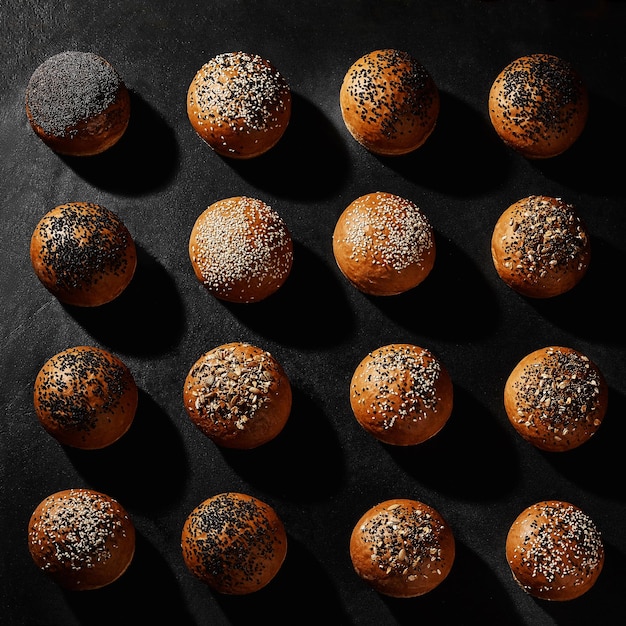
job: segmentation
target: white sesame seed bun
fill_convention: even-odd
[[[552,500],[538,502],[523,510],[512,524],[508,532],[506,542],[506,557],[514,579],[526,593],[541,599],[555,601],[568,601],[582,596],[594,586],[603,568],[605,552],[600,532],[590,517],[579,508],[567,502]]]
[[[187,98],[187,114],[193,129],[214,151],[222,156],[237,159],[248,159],[260,156],[276,145],[283,135],[290,121],[292,100],[290,88],[284,76],[267,60],[255,54],[240,51],[216,55],[197,71],[188,89]]]
[[[135,528],[127,512],[116,500],[105,494],[89,489],[68,489],[47,496],[33,511],[28,528],[28,547],[35,564],[48,576],[61,586],[69,590],[93,590],[109,585],[119,578],[127,569],[133,558],[135,550]]]
[[[333,251],[336,262],[343,275],[358,289],[364,293],[376,296],[389,296],[403,293],[422,283],[430,273],[435,263],[436,249],[434,232],[426,215],[410,200],[386,192],[376,192],[363,195],[349,204],[338,219],[333,232]]]
[[[363,514],[354,527],[351,535],[349,547],[351,559],[356,573],[369,585],[378,592],[392,597],[405,598],[420,596],[430,592],[442,583],[451,571],[455,558],[455,541],[452,530],[441,514],[431,507],[416,500],[398,498],[388,500],[375,505]]]
[[[208,291],[221,300],[238,303],[260,302],[275,293],[287,280],[293,264],[293,242],[286,224],[279,214],[270,206],[259,199],[239,196],[216,201],[200,214],[193,226],[189,241],[189,256],[195,275]]]
[[[415,345],[397,343],[381,347],[367,354],[355,369],[350,384],[350,401],[352,410],[357,421],[366,431],[381,441],[390,445],[405,446],[420,444],[437,434],[447,423],[453,409],[453,385],[447,370],[430,351]]]

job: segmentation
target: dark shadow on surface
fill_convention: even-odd
[[[341,186],[349,168],[348,157],[343,140],[320,108],[297,93],[293,93],[292,113],[290,122],[283,136],[276,145],[263,155],[252,159],[244,160],[231,159],[227,161],[240,177],[258,188],[282,197],[306,200],[313,200],[332,197]]]
[[[431,135],[421,147],[406,155],[393,157],[378,157],[384,164],[400,174],[406,179],[429,189],[460,197],[470,197],[482,194],[500,186],[507,176],[506,148],[495,134],[492,127],[481,115],[459,99],[446,92],[440,92],[441,106],[437,124]]]
[[[91,487],[114,497],[125,507],[131,502],[134,510],[153,514],[174,504],[183,490],[189,473],[188,461],[180,433],[167,415],[147,394],[140,390],[138,408],[134,420],[126,434],[113,444],[100,450],[80,450],[67,447],[66,453],[70,461]]]
[[[111,350],[142,356],[153,356],[167,352],[178,343],[185,331],[185,324],[183,304],[175,282],[158,260],[151,256],[141,247],[137,245],[138,262],[136,272],[126,290],[110,303],[91,308],[65,306],[68,313],[93,336]]]
[[[131,102],[131,116],[127,130],[116,144],[101,154],[88,157],[62,157],[67,166],[74,170],[76,174],[96,187],[121,195],[136,196],[166,188],[173,178],[179,166],[179,150],[174,132],[157,111],[150,106],[139,94],[130,90]]]

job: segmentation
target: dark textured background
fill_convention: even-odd
[[[1,347],[0,352],[0,621],[3,625],[58,626],[155,623],[169,612],[175,625],[240,624],[261,618],[279,624],[311,623],[381,625],[421,623],[519,625],[620,624],[626,612],[626,499],[623,485],[626,383],[623,291],[626,224],[624,186],[626,4],[596,0],[324,0],[319,2],[116,0],[108,2],[22,0],[1,5],[0,122]],[[294,390],[293,414],[281,436],[260,450],[241,452],[219,450],[186,418],[181,387],[190,365],[207,349],[232,340],[248,340],[275,354],[289,374]],[[263,303],[237,307],[216,301],[197,284],[187,257],[188,236],[198,214],[218,198],[246,194],[265,200],[285,218],[296,244],[293,273],[280,292]],[[240,49],[269,58],[288,79],[295,97],[291,123],[281,143],[266,156],[244,163],[226,161],[211,152],[192,131],[185,112],[186,90],[196,70],[214,54]],[[139,267],[131,286],[116,302],[91,311],[62,306],[37,282],[28,257],[29,239],[38,220],[49,208],[67,201],[99,202],[121,215],[139,247]],[[32,71],[49,56],[68,49],[91,50],[110,60],[132,92],[132,121],[122,141],[106,154],[79,161],[54,155],[30,130],[24,112],[24,91]],[[64,593],[33,566],[26,545],[26,527],[33,508],[50,492],[84,485],[115,496],[130,512],[138,532],[137,552],[129,570],[117,583],[96,592]],[[598,363],[610,386],[610,408],[599,434],[581,449],[559,455],[538,452],[513,432],[503,411],[502,388],[510,370],[525,353],[552,343],[578,348]],[[32,383],[43,362],[61,349],[80,344],[100,345],[121,357],[131,369],[142,392],[133,428],[116,445],[96,453],[64,449],[42,430],[32,409]],[[274,505],[287,527],[290,548],[283,569],[266,589],[247,597],[219,597],[186,572],[179,547],[184,518],[201,500],[224,490],[243,490]],[[413,292],[387,299],[366,298],[346,283],[333,261],[331,242],[334,223],[345,206],[359,195],[378,190],[404,195],[420,205],[436,229],[438,255],[432,275]],[[347,392],[354,367],[369,350],[398,340],[432,349],[449,369],[455,384],[455,407],[447,427],[431,441],[411,449],[393,449],[375,441],[353,421]],[[404,49],[423,61],[441,90],[439,125],[424,147],[412,155],[393,159],[373,157],[352,140],[342,123],[337,97],[344,72],[360,55],[382,46]],[[512,59],[533,51],[560,54],[578,67],[591,92],[591,114],[585,133],[569,152],[548,162],[530,162],[506,149],[496,138],[488,119],[487,98],[492,79]],[[458,553],[451,575],[434,592],[413,600],[390,600],[371,591],[352,571],[347,542],[354,523],[371,504],[396,496],[418,498],[437,508],[454,528]],[[489,239],[498,215],[515,200],[536,193],[560,196],[575,205],[589,226],[594,254],[589,274],[574,291],[551,301],[530,301],[511,292],[497,277],[490,260]],[[527,597],[512,581],[503,551],[508,526],[525,506],[544,498],[567,499],[588,511],[602,531],[607,553],[605,569],[595,588],[577,601],[554,605]]]

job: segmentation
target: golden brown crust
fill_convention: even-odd
[[[526,593],[545,600],[566,601],[580,597],[594,586],[603,568],[605,552],[600,532],[591,518],[579,508],[567,502],[551,500],[539,502],[528,507],[518,516],[509,529],[506,541],[506,557],[515,580]]]
[[[382,502],[372,507],[361,517],[353,529],[350,540],[350,555],[355,570],[362,579],[378,592],[392,597],[405,598],[420,596],[431,591],[443,582],[451,570],[455,559],[455,540],[451,528],[440,514],[430,506],[416,500],[397,498]]]
[[[338,219],[333,234],[333,251],[338,267],[347,279],[359,290],[370,295],[381,296],[397,295],[415,287],[425,280],[434,266],[436,251],[434,232],[427,217],[412,201],[389,193],[377,192],[364,195],[351,202]]]
[[[243,342],[231,342],[214,348],[202,355],[191,368],[184,382],[183,397],[185,408],[192,422],[215,443],[226,448],[251,449],[264,444],[275,438],[283,429],[290,415],[292,400],[292,392],[289,380],[282,366],[269,352]]]
[[[68,489],[47,496],[33,511],[28,527],[28,547],[35,564],[59,585],[70,590],[89,590],[101,588],[114,582],[126,571],[133,558],[135,550],[135,528],[127,512],[116,500],[105,494],[89,489]]]
[[[589,107],[587,90],[580,76],[567,61],[550,54],[532,54],[515,59],[501,71],[492,84],[489,95],[489,111],[492,125],[505,144],[530,159],[551,158],[564,152],[578,139],[586,124]]]
[[[290,88],[284,76],[267,60],[255,54],[240,51],[216,55],[202,66],[195,75],[188,89],[187,98],[187,114],[193,129],[214,151],[222,156],[238,159],[248,159],[260,156],[276,145],[283,135],[290,121],[292,100]]]
[[[196,277],[214,296],[222,300],[238,303],[260,302],[275,293],[287,280],[293,264],[293,242],[286,223],[274,209],[259,199],[239,196],[220,200],[209,206],[197,219],[191,231],[188,248],[189,256]]]
[[[255,592],[266,586],[278,573],[286,557],[287,549],[287,536],[283,523],[274,509],[266,503],[250,495],[233,492],[227,492],[210,497],[195,508],[186,519],[182,529],[181,545],[184,562],[191,573],[216,591],[223,594],[242,595]]]
[[[524,296],[535,298],[548,298],[560,295],[572,289],[582,280],[586,273],[591,260],[591,245],[586,226],[574,207],[561,199],[542,195],[533,195],[519,200],[506,209],[497,220],[491,239],[491,254],[495,269],[503,281],[513,289]]]
[[[572,348],[557,346],[549,346],[534,351],[522,358],[509,375],[505,385],[504,396],[505,409],[511,424],[520,435],[539,449],[558,452],[574,449],[589,440],[600,428],[608,407],[608,386],[599,368],[587,356]]]
[[[407,154],[422,146],[434,130],[439,115],[440,103],[439,92],[430,74],[422,64],[406,52],[394,49],[379,49],[366,54],[353,63],[345,74],[340,90],[340,108],[345,125],[354,139],[374,154],[390,156]]]
[[[138,389],[129,368],[117,357],[105,350],[89,346],[76,346],[59,352],[44,363],[35,380],[34,387],[34,404],[36,415],[46,431],[62,444],[81,449],[101,449],[117,441],[128,431],[134,419],[138,403]]]
[[[131,104],[129,92],[119,75],[109,62],[96,54],[76,51],[66,51],[48,58],[34,71],[27,86],[25,106],[28,120],[33,130],[42,141],[57,153],[72,156],[90,156],[102,153],[117,143],[125,133],[130,120]]]
[[[41,283],[60,301],[66,304],[84,307],[100,306],[117,298],[126,288],[133,278],[137,263],[137,252],[133,238],[119,216],[106,208],[97,204],[81,202],[71,202],[57,206],[46,213],[35,227],[30,244],[30,257],[33,268]]]
[[[447,370],[430,351],[415,345],[396,343],[378,348],[364,357],[355,370],[350,385],[350,401],[352,410],[357,421],[365,430],[384,443],[401,446],[415,445],[424,442],[438,433],[448,421],[453,407],[453,385]]]

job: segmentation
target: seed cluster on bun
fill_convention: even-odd
[[[129,124],[131,103],[129,92],[117,71],[107,60],[94,53],[72,50],[56,54],[43,61],[34,71],[27,85],[25,106],[28,120],[36,135],[56,153],[82,157],[100,154],[115,145],[124,134]]]

